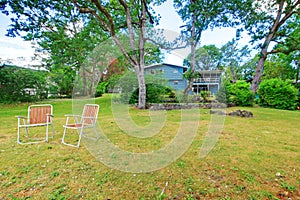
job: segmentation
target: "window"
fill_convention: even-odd
[[[154,74],[152,75],[158,74],[162,74],[163,73],[163,69],[151,69],[150,72],[150,74]]]
[[[174,81],[174,85],[178,85],[178,81]]]

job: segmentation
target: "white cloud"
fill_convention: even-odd
[[[11,38],[3,36],[0,36],[0,45],[1,43],[0,50],[0,58],[4,60],[8,60],[7,59],[11,60],[13,64],[20,66],[27,66],[32,64],[33,65],[40,64],[35,61],[36,62],[31,61],[34,54],[34,50],[31,46],[31,43],[20,38]],[[20,59],[20,57],[22,57],[25,59]]]
[[[181,57],[174,54],[167,54],[164,62],[168,64],[178,65],[182,66],[183,64],[183,59]]]

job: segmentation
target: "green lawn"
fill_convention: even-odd
[[[109,168],[91,155],[83,143],[79,149],[66,146],[61,144],[63,130],[62,126],[65,122],[65,114],[72,113],[72,100],[54,100],[50,102],[54,107],[55,138],[46,143],[30,145],[17,145],[16,141],[17,135],[17,115],[26,115],[28,104],[8,105],[0,105],[0,199],[160,199],[290,199],[300,199],[300,112],[261,108],[245,108],[254,113],[254,118],[226,117],[225,125],[216,145],[209,155],[199,160],[199,152],[209,126],[210,118],[209,110],[201,110],[200,126],[190,148],[180,158],[170,165],[157,171],[145,173],[135,173],[123,172]],[[134,152],[145,152],[161,148],[168,144],[175,135],[180,123],[180,111],[168,111],[167,123],[160,133],[148,139],[134,138],[122,133],[114,121],[110,106],[110,96],[106,95],[95,100],[100,105],[99,122],[107,137],[116,145],[123,149]],[[148,111],[142,111],[131,108],[130,113],[134,121],[141,125],[149,123]],[[231,108],[227,111],[234,110],[243,108]]]

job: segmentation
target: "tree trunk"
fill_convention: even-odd
[[[83,96],[87,96],[88,94],[88,89],[87,82],[86,78],[87,80],[85,70],[83,66],[82,68],[82,72],[83,76],[82,74],[83,82],[84,89],[83,87],[84,90],[83,91]]]
[[[190,91],[192,88],[194,80],[193,76],[195,71],[195,51],[197,43],[197,41],[195,41],[195,24],[196,18],[194,14],[193,14],[192,18],[192,22],[191,39],[191,64],[190,69],[191,75],[188,81],[188,84],[184,91],[184,98],[187,102],[188,98],[188,95]]]
[[[255,94],[257,90],[260,82],[260,79],[263,74],[264,63],[267,58],[267,49],[269,45],[269,44],[261,50],[261,55],[256,68],[255,75],[252,81],[251,88],[250,86],[251,92],[252,90]]]
[[[278,30],[282,25],[294,12],[293,8],[296,8],[299,3],[300,2],[296,2],[289,11],[284,14],[286,15],[282,17],[284,6],[284,0],[282,0],[278,2],[278,8],[277,15],[269,32],[262,46],[260,54],[260,58],[258,62],[254,78],[253,79],[250,89],[251,89],[255,94],[257,90],[260,82],[260,79],[263,73],[264,63],[267,58],[268,52],[268,48],[271,42]]]
[[[146,109],[146,86],[144,74],[145,58],[145,48],[144,50],[145,44],[145,40],[146,14],[146,10],[145,5],[142,0],[141,2],[142,6],[142,10],[140,22],[140,27],[139,46],[139,64],[136,71],[137,76],[138,80],[139,88],[139,95],[138,108],[141,109]]]
[[[139,90],[138,108],[141,109],[145,109],[146,107],[146,86],[145,81],[144,74],[143,72],[139,72],[138,78]]]

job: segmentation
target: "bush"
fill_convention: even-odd
[[[259,88],[257,92],[259,96],[259,98],[258,102],[260,106],[275,108],[280,109],[293,110],[297,108],[298,90],[292,85],[288,82],[280,79],[270,79],[268,80],[262,81],[259,86]]]
[[[95,96],[95,97],[99,97],[103,95],[106,91],[108,83],[109,82],[103,82],[99,83],[96,89]]]
[[[226,92],[227,86],[227,85],[225,81],[222,81],[222,83],[219,88],[218,92],[216,94],[216,100],[220,103],[225,103],[226,105],[227,101],[226,96],[227,90]]]
[[[20,68],[13,66],[5,66],[0,69],[0,102],[3,103],[26,102],[29,102],[41,100],[47,98],[48,90],[46,80],[47,72],[43,71],[37,71],[28,69]]]
[[[208,101],[208,98],[210,93],[207,91],[202,91],[201,90],[200,95],[204,101]]]
[[[160,84],[152,83],[148,83],[150,84],[146,84],[146,103],[160,103],[164,101],[165,97],[170,95],[172,91],[167,87]],[[138,103],[139,89],[136,89],[133,93],[129,101],[130,104]]]
[[[227,104],[233,104],[237,106],[252,106],[253,104],[254,98],[254,94],[250,89],[250,83],[247,83],[243,81],[238,81],[234,84],[226,84],[225,88]]]

